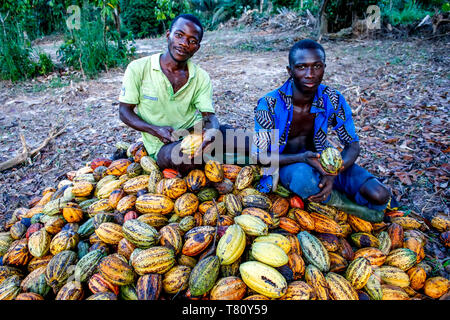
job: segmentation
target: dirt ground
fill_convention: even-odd
[[[393,40],[381,39],[322,41],[327,54],[327,65],[324,83],[340,91],[353,109],[355,123],[361,142],[362,152],[357,162],[381,178],[383,182],[392,188],[403,209],[428,219],[436,213],[449,214],[449,92],[449,42],[439,38],[431,40]],[[75,71],[61,76],[53,75],[14,85],[7,82],[0,82],[0,163],[14,156],[22,149],[18,133],[23,133],[29,146],[34,148],[44,140],[52,129],[66,126],[65,130],[28,163],[0,173],[0,222],[8,218],[16,208],[24,206],[47,187],[55,187],[68,171],[76,170],[95,157],[112,155],[117,141],[133,142],[140,137],[138,133],[122,124],[118,116],[118,96],[124,69],[113,69],[94,80],[82,80]],[[213,82],[215,107],[219,120],[239,128],[253,128],[253,109],[261,96],[281,85],[287,78],[286,70],[288,50],[294,42],[307,36],[301,29],[294,32],[239,27],[206,33],[201,48],[193,60],[208,72]],[[165,50],[166,44],[165,38],[137,40],[138,54],[142,56]],[[448,262],[448,253],[435,241],[429,246],[430,258]],[[39,46],[54,57],[59,42],[40,41]]]

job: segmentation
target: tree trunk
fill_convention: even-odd
[[[317,21],[317,37],[318,41],[320,41],[322,34],[322,17],[324,13],[329,0],[322,0],[319,11],[319,13]]]

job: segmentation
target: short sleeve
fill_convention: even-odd
[[[199,82],[198,87],[193,103],[196,109],[202,112],[209,112],[214,113],[215,111],[213,106],[213,102],[212,97],[213,93],[211,81],[209,76],[205,70],[199,69],[198,72]]]
[[[140,97],[141,78],[138,73],[135,69],[133,62],[128,65],[124,74],[119,100],[121,102],[131,104],[138,104],[140,100],[139,95]]]
[[[337,133],[341,143],[346,146],[354,142],[360,141],[358,136],[357,136],[354,123],[352,117],[352,112],[350,107],[346,101],[342,94],[338,93],[339,99],[339,105],[336,116],[337,122],[335,129]]]

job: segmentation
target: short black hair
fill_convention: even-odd
[[[180,14],[173,19],[170,26],[169,31],[172,31],[172,28],[178,19],[182,18],[188,20],[192,22],[196,25],[201,29],[199,37],[199,41],[201,41],[203,37],[204,29],[202,24],[199,19],[195,16],[191,14]]]
[[[292,47],[289,52],[289,64],[292,65],[294,54],[297,50],[310,49],[316,49],[320,50],[323,54],[323,58],[325,63],[325,57],[326,57],[324,48],[320,44],[313,40],[309,39],[305,39],[295,43]]]

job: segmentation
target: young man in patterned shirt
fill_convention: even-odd
[[[355,163],[360,153],[359,139],[355,131],[351,109],[342,95],[337,91],[321,83],[323,78],[325,67],[325,52],[322,46],[314,41],[306,39],[296,43],[289,52],[289,65],[287,69],[290,78],[279,88],[267,94],[259,100],[255,112],[255,129],[252,153],[259,163],[271,164],[275,158],[279,166],[272,166],[276,174],[266,175],[261,179],[260,190],[267,192],[276,187],[278,174],[281,184],[308,201],[324,203],[369,221],[378,222],[383,219],[385,210],[392,196],[388,188],[366,170]],[[335,130],[344,148],[341,153],[344,163],[336,176],[324,171],[319,162],[320,153],[331,144],[326,140],[329,127]]]

